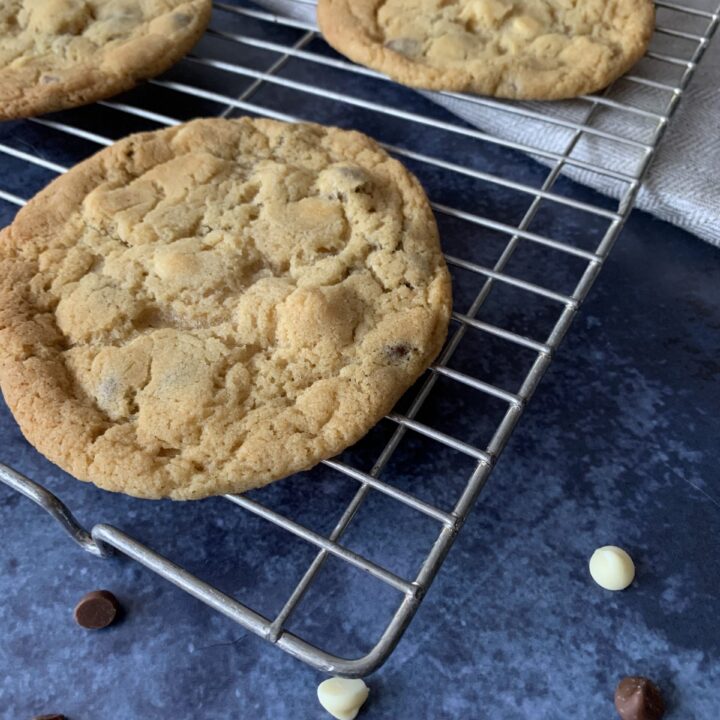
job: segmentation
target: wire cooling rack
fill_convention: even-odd
[[[283,603],[274,617],[267,617],[239,598],[230,597],[114,526],[100,523],[87,532],[53,493],[6,466],[0,466],[0,479],[47,510],[83,549],[101,557],[113,549],[131,557],[251,631],[321,670],[358,677],[372,672],[388,657],[414,614],[579,307],[591,287],[631,209],[645,172],[689,81],[718,24],[718,8],[658,0],[658,26],[649,52],[632,72],[602,93],[560,105],[523,104],[442,94],[441,101],[461,100],[480,110],[494,112],[508,124],[518,121],[537,123],[537,143],[518,142],[472,127],[425,100],[418,111],[418,96],[370,70],[353,65],[329,49],[311,22],[276,16],[248,3],[215,3],[211,27],[194,52],[169,73],[124,96],[98,105],[23,122],[23,129],[34,132],[32,144],[20,144],[12,130],[0,136],[5,170],[0,176],[0,200],[6,211],[27,201],[16,187],[31,168],[43,171],[40,186],[57,173],[127,132],[174,124],[198,115],[261,115],[287,120],[309,120],[353,127],[373,134],[414,170],[428,190],[440,224],[447,261],[454,275],[455,310],[448,340],[440,358],[383,423],[386,431],[361,451],[354,448],[311,472],[330,472],[355,484],[350,501],[338,510],[336,525],[325,534],[266,505],[268,489],[225,499],[315,549],[296,586],[282,589]],[[303,611],[303,599],[317,582],[327,561],[336,559],[395,592],[390,613],[366,654],[348,659],[309,629],[303,632],[288,629]],[[373,547],[359,553],[346,540],[362,506],[382,500],[424,517],[434,528],[414,572],[400,572],[377,560]],[[425,498],[422,482],[402,487],[394,482],[393,460],[407,443],[426,458],[446,453],[466,458],[461,482],[448,482],[441,500]],[[580,201],[567,195],[565,173],[595,175],[617,200],[589,192]],[[515,173],[521,152],[539,160],[530,180]],[[356,622],[349,611],[342,623],[361,633],[364,620]],[[489,362],[479,361],[476,349],[494,347]],[[543,312],[522,313],[539,302]],[[588,142],[595,148],[588,161]]]

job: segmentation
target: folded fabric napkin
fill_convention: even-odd
[[[689,85],[683,93],[679,107],[661,143],[636,201],[638,207],[683,228],[720,247],[720,41],[711,41]],[[474,101],[447,94],[426,91],[427,96],[478,128],[500,138],[558,153],[563,153],[575,134],[569,123],[587,123],[600,132],[595,135],[584,133],[575,142],[571,157],[596,166],[617,170],[640,167],[644,152],[641,147],[611,141],[603,134],[617,135],[644,143],[650,142],[658,119],[653,116],[600,107],[593,110],[589,103],[580,101],[538,102]],[[670,90],[622,81],[614,87],[611,98],[654,112],[665,106],[672,96]],[[685,70],[683,65],[644,58],[631,72],[635,75],[675,87]],[[563,174],[618,199],[626,191],[627,184],[577,166],[565,165]],[[307,0],[256,0],[257,4],[276,13],[315,23],[315,5]],[[689,60],[697,45],[696,41],[657,32],[650,47],[659,53]],[[665,10],[658,23],[678,31],[697,33],[708,20]],[[690,0],[694,8],[711,12],[718,12],[718,0]],[[565,121],[561,126],[519,114],[518,109]],[[535,156],[539,162],[554,162]]]

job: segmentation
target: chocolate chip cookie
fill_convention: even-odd
[[[4,0],[0,5],[0,120],[35,115],[89,103],[130,89],[140,80],[160,74],[186,54],[204,32],[211,14],[211,0]]]
[[[246,490],[310,467],[355,442],[384,415],[435,358],[445,338],[451,305],[449,274],[440,251],[435,221],[422,187],[408,171],[365,135],[333,128],[247,119],[207,119],[123,139],[60,176],[21,210],[13,224],[0,233],[0,383],[7,402],[30,443],[73,475],[108,489],[145,497],[186,499]]]
[[[428,89],[459,91],[515,99],[555,99],[568,98],[602,89],[627,71],[644,53],[654,27],[654,5],[652,0],[582,0],[578,2],[563,0],[318,0],[318,21],[325,38],[333,47],[353,60],[381,71],[401,83]]]

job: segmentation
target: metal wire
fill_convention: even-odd
[[[681,19],[688,17],[705,24],[701,32],[690,32],[665,22],[657,28],[658,34],[693,43],[693,50],[688,59],[650,50],[648,59],[683,70],[677,82],[632,73],[618,82],[656,92],[654,107],[638,107],[627,100],[632,94],[616,92],[617,84],[600,95],[580,98],[586,105],[583,120],[572,120],[514,103],[446,93],[440,95],[542,123],[570,134],[559,152],[500,138],[474,128],[354,95],[343,82],[333,90],[288,77],[283,71],[292,64],[313,65],[387,85],[388,78],[319,50],[315,26],[253,8],[216,2],[214,24],[206,38],[234,45],[233,62],[194,53],[179,66],[247,78],[251,83],[237,98],[184,80],[154,79],[151,84],[180,96],[221,104],[220,117],[233,116],[239,111],[291,121],[313,119],[313,103],[302,103],[303,118],[284,113],[262,102],[260,90],[268,87],[336,103],[485,144],[525,152],[551,165],[540,188],[393,144],[385,148],[405,160],[483,182],[491,190],[513,190],[532,199],[518,225],[434,201],[433,210],[475,228],[491,230],[507,239],[503,250],[492,268],[468,258],[446,255],[449,265],[479,277],[482,284],[468,310],[452,314],[455,326],[442,353],[403,414],[394,411],[388,417],[395,429],[368,473],[338,459],[326,460],[322,465],[356,483],[358,488],[329,535],[322,535],[246,496],[228,495],[226,500],[315,547],[318,551],[277,615],[271,619],[212,587],[117,528],[101,524],[86,532],[62,503],[40,485],[0,464],[0,481],[33,500],[53,516],[77,543],[93,554],[104,555],[114,549],[129,556],[253,632],[320,670],[351,676],[364,676],[378,667],[395,647],[442,563],[496,461],[599,272],[630,211],[647,168],[692,75],[718,25],[718,13],[658,0],[657,6]],[[322,638],[301,638],[286,628],[329,555],[360,570],[399,593],[398,606],[371,651],[359,659],[344,658],[321,649]],[[342,544],[342,537],[371,491],[400,504],[438,523],[438,532],[415,577],[404,577]],[[441,509],[379,478],[408,432],[427,440],[429,450],[435,442],[473,459],[474,467],[451,510]],[[505,408],[489,442],[482,448],[416,419],[439,379],[469,387],[503,404]],[[499,338],[535,356],[519,387],[515,392],[447,366],[469,330]],[[559,314],[547,336],[533,338],[477,317],[493,288],[501,285],[557,305]],[[573,291],[569,295],[518,277],[509,270],[511,260],[522,242],[556,251],[583,263]],[[529,230],[542,204],[567,208],[607,221],[608,227],[593,251]],[[618,182],[624,188],[615,210],[565,197],[552,189],[566,167],[588,170]],[[620,169],[600,167],[571,155],[580,141],[590,137],[636,151]],[[634,116],[652,122],[646,138],[638,140],[591,125],[599,112]],[[35,118],[30,123],[101,147],[111,144],[113,139],[61,119]],[[159,125],[176,125],[182,120],[138,104],[113,100],[98,103],[110,111]],[[57,174],[67,171],[64,165],[8,144],[0,144],[0,154]],[[262,25],[260,37],[227,31],[222,17],[242,17]],[[245,50],[267,52],[272,60],[264,71],[243,63]],[[0,188],[0,201],[20,207],[27,201],[9,189]],[[293,42],[282,41],[289,30],[301,35]],[[303,5],[313,4],[307,0],[294,0]]]

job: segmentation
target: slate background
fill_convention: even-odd
[[[624,674],[649,674],[664,688],[674,720],[713,720],[720,716],[720,486],[718,459],[720,392],[720,257],[717,250],[643,213],[635,212],[415,619],[388,663],[368,680],[372,692],[362,718],[610,719],[615,682]],[[117,557],[102,561],[82,552],[32,503],[0,487],[0,718],[18,720],[58,711],[75,720],[323,718],[314,694],[321,675],[253,636],[129,560]],[[87,524],[111,522],[270,616],[278,610],[313,551],[219,499],[183,504],[141,501],[109,494],[77,482],[43,459],[25,442],[5,406],[0,407],[2,460],[47,485]],[[398,597],[332,561],[290,628],[326,639],[329,648],[360,654],[381,629]],[[311,107],[314,118],[358,129],[538,186],[547,171],[516,152],[406,125],[356,109],[319,101]],[[346,537],[347,544],[400,572],[413,574],[437,527],[373,495]],[[452,503],[471,468],[466,460],[408,435],[383,478],[445,507]],[[327,533],[357,486],[327,469],[279,482],[257,494],[264,503]],[[518,221],[529,202],[527,196],[494,190],[443,172],[414,167],[435,199],[475,209],[506,222]],[[472,394],[440,383],[422,419],[472,442],[485,440],[497,408]],[[479,335],[463,344],[453,366],[512,389],[525,365],[519,353]],[[95,148],[27,121],[0,125],[0,141],[69,165]],[[613,595],[592,585],[585,565],[595,547],[611,543],[626,547],[638,565],[637,581],[628,591]],[[123,621],[101,633],[87,633],[73,624],[71,609],[82,594],[98,587],[112,588],[127,609]],[[480,317],[536,336],[552,317],[547,307],[527,306],[524,295],[492,295]],[[571,275],[563,257],[524,244],[512,272],[566,293]],[[490,262],[502,248],[501,237],[488,231],[479,236],[458,222],[441,219],[442,240],[451,253]],[[218,106],[145,85],[124,98],[182,118],[218,111]],[[600,225],[557,209],[539,214],[538,228],[557,239],[590,244]],[[58,116],[114,137],[151,125],[96,106]],[[446,120],[452,118],[408,90],[356,81],[352,91]],[[3,188],[27,197],[45,184],[53,174],[4,157]],[[383,422],[346,458],[366,468],[393,427]],[[265,87],[253,99],[294,112],[305,109],[290,92]],[[477,290],[477,279],[455,273],[456,307],[464,312]],[[561,179],[555,190],[587,202],[608,203],[592,192]],[[223,78],[223,92],[240,93],[247,79]],[[0,202],[0,222],[10,222],[15,208]],[[243,61],[267,67],[267,54],[255,53]],[[290,63],[288,76],[303,79],[309,71]],[[197,69],[184,65],[170,72],[187,79]]]

